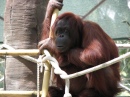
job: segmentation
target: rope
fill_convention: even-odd
[[[37,62],[37,97],[40,97],[40,80],[39,82],[40,78],[40,74],[39,71],[40,63]],[[39,58],[41,58],[39,55],[38,61],[42,59]]]
[[[26,55],[27,56],[23,55],[25,56],[19,56],[24,59],[32,62],[37,63],[37,59],[34,58]],[[9,50],[16,50],[14,48],[6,44],[2,44],[0,47],[0,50],[5,48]]]
[[[68,75],[65,71],[61,70],[57,61],[54,57],[51,56],[47,50],[44,51],[44,52],[46,56],[42,57],[44,56],[39,56],[38,60],[38,64],[41,64],[39,65],[44,66],[44,63],[47,61],[49,61],[54,68],[54,73],[60,75]],[[64,97],[72,97],[70,93],[69,92],[70,83],[69,79],[65,79],[65,92]]]

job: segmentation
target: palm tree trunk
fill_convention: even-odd
[[[39,37],[39,35],[41,31],[42,23],[44,16],[45,10],[48,0],[6,0],[6,5],[4,21],[4,43],[9,45],[15,48],[16,49],[36,49]],[[23,59],[19,57],[7,56],[6,60],[5,81],[6,84],[5,87],[6,90],[36,90],[36,64],[30,62]]]

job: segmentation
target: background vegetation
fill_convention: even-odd
[[[122,61],[121,60],[120,68],[121,66],[120,71],[121,76],[122,84],[126,86],[130,89],[130,57],[128,58],[127,58]],[[130,49],[119,49],[119,53],[120,55],[124,54],[128,52],[130,52]],[[130,41],[128,40],[119,40],[121,41],[116,41],[116,43],[121,44],[130,44]],[[130,96],[130,93],[129,93],[126,91],[123,92],[119,95],[124,96]]]

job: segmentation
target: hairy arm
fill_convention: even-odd
[[[102,56],[99,52],[98,54],[99,51],[97,50],[86,48],[84,50],[79,48],[76,49],[73,49],[73,50],[69,52],[68,57],[69,62],[75,64],[77,66],[81,67],[82,68],[86,68],[97,65],[100,63],[103,63],[101,62],[103,57]]]
[[[42,40],[49,37],[50,26],[51,22],[52,12],[53,14],[54,9],[58,8],[60,11],[63,5],[62,2],[64,1],[62,0],[50,0],[48,3],[46,11],[45,18],[43,22],[43,28],[42,32],[41,39]]]
[[[111,59],[115,56],[116,57],[118,56],[114,55],[111,55],[115,52],[117,52],[116,46],[115,45],[113,41],[102,29],[98,24],[91,22],[87,21],[89,22],[85,22],[84,25],[82,44],[82,48],[76,48],[71,50],[68,54],[68,58],[70,62],[74,64],[83,68],[84,68],[97,65],[107,61]]]

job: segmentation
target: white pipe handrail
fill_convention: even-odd
[[[117,44],[115,45],[119,48],[130,48],[130,44]]]
[[[130,89],[122,84],[123,83],[119,83],[120,87],[121,87],[129,92],[130,92]]]

